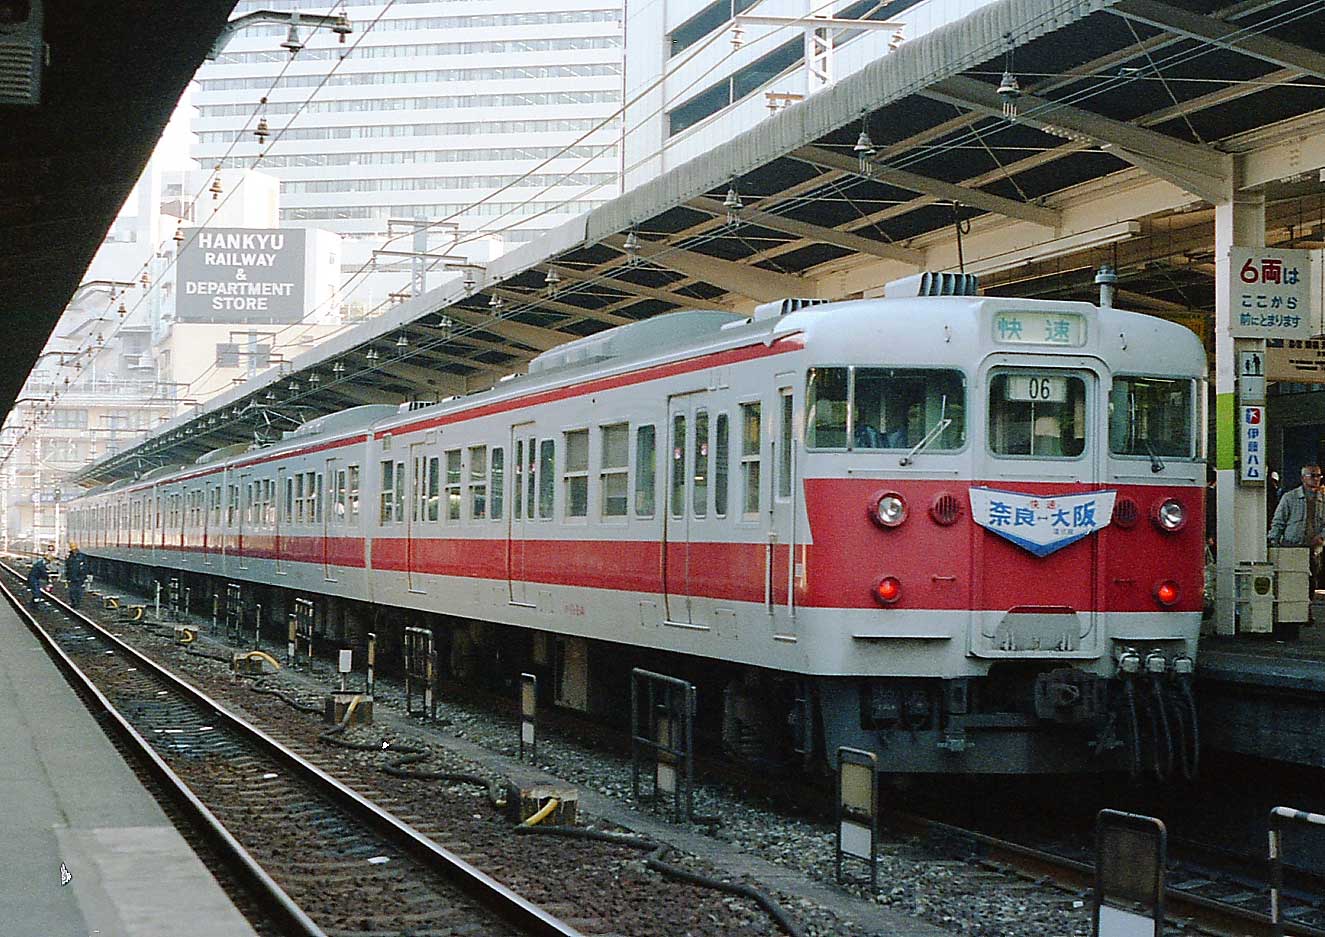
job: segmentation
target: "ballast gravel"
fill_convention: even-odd
[[[632,770],[629,758],[545,733],[538,740],[536,768],[582,790],[593,792],[618,806],[609,821],[677,845],[667,860],[684,865],[696,864],[710,875],[707,859],[732,851],[804,877],[817,900],[797,896],[773,882],[750,881],[770,892],[812,937],[931,937],[944,933],[988,937],[1086,937],[1091,931],[1089,898],[985,866],[974,858],[950,855],[921,837],[882,831],[878,857],[878,886],[870,889],[867,864],[848,861],[846,869],[857,881],[840,887],[835,882],[835,840],[832,824],[795,816],[786,806],[747,796],[727,786],[700,782],[694,790],[695,815],[721,819],[717,824],[673,824],[649,804],[636,803],[632,794]],[[474,701],[439,700],[437,728],[405,717],[404,688],[394,680],[378,677],[374,702],[377,726],[355,732],[353,739],[407,735],[429,741],[436,755],[429,768],[498,775],[502,769],[483,759],[483,750],[508,760],[518,754],[518,729],[513,712],[495,712]],[[695,922],[703,933],[777,932],[776,926],[745,900],[723,896],[724,920]],[[334,668],[319,662],[312,670],[286,671],[265,680],[314,699],[335,686]],[[212,680],[230,680],[226,665],[195,655],[176,654],[189,669]],[[854,898],[897,913],[886,928],[874,922],[862,925]],[[644,868],[642,856],[628,856],[616,864],[614,875],[626,880],[657,874]],[[581,824],[605,825],[603,819],[585,815],[592,798],[581,793]],[[477,814],[486,804],[474,791],[456,787],[456,797],[471,797]],[[702,840],[701,857],[686,855],[685,841]],[[205,637],[201,646],[220,653],[225,647]],[[376,756],[366,753],[353,755],[368,769]],[[452,739],[466,754],[440,752]],[[661,822],[675,836],[653,834]],[[284,657],[284,647],[265,646],[276,657]],[[133,638],[135,629],[121,625],[116,629]]]

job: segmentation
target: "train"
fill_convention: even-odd
[[[1203,609],[1206,357],[1201,341],[1181,324],[1094,303],[983,296],[972,276],[928,273],[890,284],[880,298],[765,302],[748,315],[708,310],[677,311],[607,330],[547,351],[488,390],[423,406],[362,406],[308,420],[276,443],[234,446],[82,493],[71,507],[68,532],[103,575],[141,582],[184,575],[199,596],[238,582],[276,618],[298,597],[315,599],[319,635],[349,645],[374,629],[390,650],[407,626],[426,626],[436,635],[442,668],[457,679],[538,671],[557,706],[612,715],[628,708],[628,669],[639,666],[695,681],[698,726],[734,754],[761,764],[834,764],[844,746],[873,754],[882,773],[1084,773],[1181,763],[1195,736],[1190,690]]]

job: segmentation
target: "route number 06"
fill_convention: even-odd
[[[1008,377],[1008,399],[1027,402],[1065,402],[1067,398],[1067,379],[1063,377],[1028,374],[1013,374]]]

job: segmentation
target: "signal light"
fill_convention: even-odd
[[[875,599],[884,605],[894,604],[901,598],[902,590],[900,580],[893,576],[885,576],[874,587],[873,592]]]
[[[1155,589],[1155,597],[1159,603],[1165,606],[1171,606],[1177,602],[1180,596],[1180,590],[1177,584],[1171,580],[1165,580],[1157,585]]]

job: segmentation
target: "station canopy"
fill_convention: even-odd
[[[360,404],[428,400],[484,389],[550,347],[612,327],[679,309],[749,310],[753,304],[790,297],[877,295],[886,281],[928,268],[979,272],[985,293],[1095,300],[1097,266],[1112,263],[1120,276],[1118,304],[1182,320],[1208,335],[1214,301],[1213,206],[1254,185],[1266,191],[1268,244],[1320,247],[1325,234],[1325,133],[1325,1],[1000,0],[908,43],[696,159],[495,260],[487,268],[414,298],[167,424],[155,437],[84,470],[79,481],[100,484],[298,425],[306,419]],[[1010,69],[1022,92],[1011,100],[997,90]]]
[[[46,54],[36,105],[0,104],[0,307],[7,330],[0,351],[0,414],[9,412],[41,351],[152,152],[181,95],[234,5],[233,0],[191,0],[185,9],[175,0],[94,3],[48,0],[43,3],[0,3],[11,18],[39,11]]]

